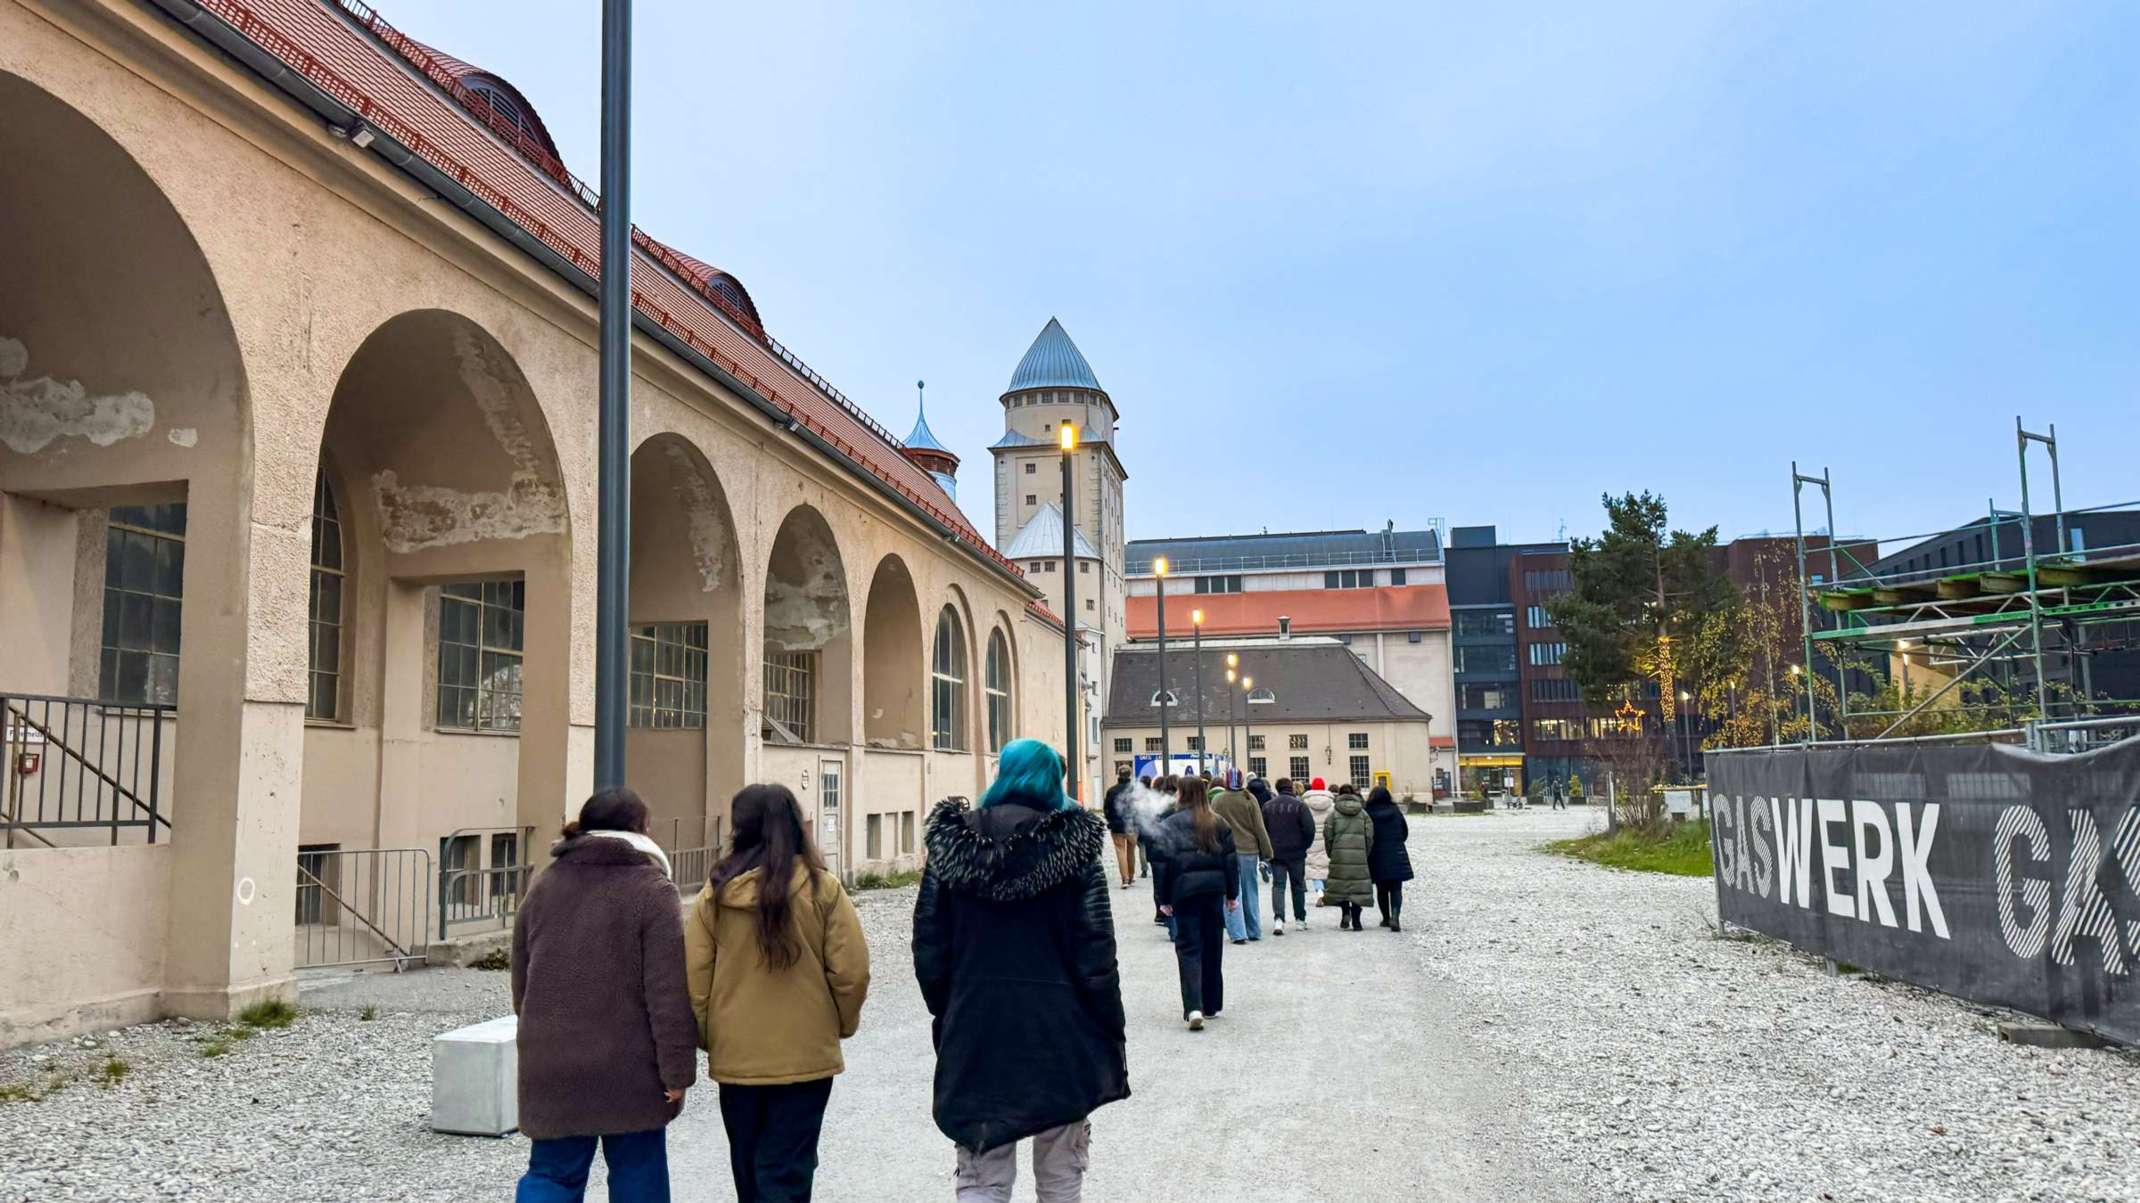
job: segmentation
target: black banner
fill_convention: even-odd
[[[1721,919],[1778,937],[1804,950],[1967,999],[2024,1011],[2128,1044],[2140,1044],[2140,739],[2081,755],[2049,756],[2006,745],[1905,745],[1760,749],[1708,754],[1713,849]]]

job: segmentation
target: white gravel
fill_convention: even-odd
[[[1579,810],[1414,821],[1414,847],[1427,877],[1408,911],[1431,975],[1453,983],[1468,1001],[1463,1021],[1516,1068],[1529,1117],[1523,1133],[1541,1164],[1556,1164],[1586,1198],[1625,1200],[2140,1200],[2140,1059],[2121,1051],[2032,1049],[2001,1042],[1993,1013],[1900,983],[1828,976],[1820,962],[1772,941],[1716,939],[1713,881],[1609,870],[1536,851],[1538,842],[1596,828],[1603,815]]]
[[[1539,852],[1538,842],[1597,823],[1594,811],[1414,820],[1413,852],[1422,879],[1408,888],[1406,936],[1342,936],[1324,927],[1229,959],[1229,1013],[1254,1051],[1184,1043],[1173,1014],[1171,961],[1150,925],[1144,891],[1120,894],[1136,1098],[1099,1113],[1093,1198],[1325,1197],[1284,1174],[1304,1152],[1268,1116],[1290,1080],[1303,1103],[1318,1097],[1343,1051],[1393,1019],[1422,1034],[1342,1126],[1360,1140],[1362,1120],[1395,1114],[1414,1126],[1407,1140],[1378,1143],[1372,1179],[1410,1198],[1512,1197],[1629,1200],[2140,1200],[2140,1059],[2115,1051],[2043,1051],[2000,1043],[1990,1014],[1941,996],[1882,981],[1828,978],[1818,962],[1768,942],[1715,939],[1712,883],[1604,870]],[[220,1026],[161,1024],[0,1055],[0,1087],[37,1086],[38,1101],[0,1101],[0,1203],[66,1200],[454,1201],[502,1198],[525,1163],[526,1142],[438,1136],[427,1129],[430,1036],[507,1010],[504,973],[440,971],[345,976],[308,983],[298,1023],[201,1056]],[[859,896],[881,986],[834,1099],[820,1197],[932,1198],[943,1192],[949,1154],[927,1120],[926,1028],[905,961],[911,888]],[[711,1091],[695,1091],[672,1144],[680,1198],[727,1198]],[[1174,1145],[1147,1146],[1134,1135],[1178,1123],[1199,1105],[1222,1130],[1193,1192],[1165,1169]],[[1331,985],[1305,1010],[1284,989],[1328,973],[1328,950],[1344,948],[1360,982]],[[1342,1040],[1306,1043],[1292,1064],[1287,1024]],[[129,1067],[115,1086],[94,1079],[113,1056]],[[1378,1192],[1353,1186],[1328,1196],[1367,1200]]]

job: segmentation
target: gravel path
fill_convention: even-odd
[[[1406,934],[1341,933],[1319,912],[1314,930],[1228,951],[1229,1007],[1203,1035],[1180,1029],[1171,956],[1141,888],[1116,894],[1131,1027],[1132,1098],[1097,1114],[1089,1196],[1096,1200],[1316,1199],[1911,1200],[2140,1200],[2140,1058],[2106,1051],[2043,1051],[1999,1043],[1987,1013],[1891,982],[1827,978],[1818,963],[1768,942],[1716,940],[1711,883],[1603,870],[1539,853],[1536,843],[1598,822],[1581,811],[1414,820],[1413,853],[1423,878],[1410,889]],[[503,1198],[526,1158],[525,1140],[442,1137],[426,1129],[430,1035],[505,1010],[505,975],[471,970],[341,976],[308,983],[297,1023],[202,1054],[224,1027],[163,1023],[0,1056],[0,1203],[60,1200],[477,1200]],[[827,1117],[821,1199],[939,1199],[949,1194],[950,1149],[930,1124],[928,1031],[905,951],[911,889],[861,895],[878,984]],[[731,1198],[714,1094],[697,1089],[671,1137],[679,1200]],[[114,1057],[127,1067],[114,1084],[98,1078]]]

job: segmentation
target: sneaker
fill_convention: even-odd
[[[1204,1027],[1204,1015],[1199,1011],[1190,1011],[1186,1018],[1187,1028],[1192,1031],[1202,1031]]]
[[[1240,938],[1232,940],[1233,945],[1244,945],[1248,942],[1246,938]]]
[[[1282,936],[1286,933],[1283,920],[1274,921],[1272,932],[1273,936]]]

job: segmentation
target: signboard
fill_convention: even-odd
[[[1708,755],[1712,839],[1720,918],[1780,938],[1811,952],[1981,1003],[2010,1007],[2127,1043],[2140,1043],[2140,739],[2079,755],[2047,756],[2008,746],[1907,745],[1760,749]]]
[[[1217,779],[1234,766],[1223,755],[1207,754],[1200,765],[1195,753],[1174,752],[1169,767],[1162,767],[1162,758],[1158,753],[1140,754],[1134,758],[1132,776],[1140,780],[1147,777],[1156,779],[1165,775],[1194,775],[1207,768]]]

